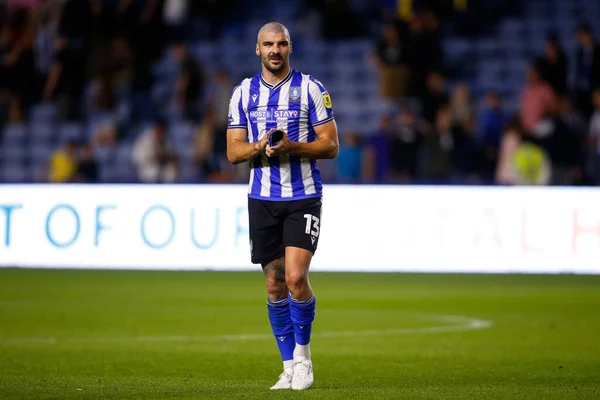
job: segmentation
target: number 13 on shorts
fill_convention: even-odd
[[[314,241],[315,242],[319,235],[320,229],[319,227],[320,219],[314,215],[310,214],[304,214],[304,218],[306,219],[306,224],[305,233],[309,235],[311,235],[311,240],[314,245]]]

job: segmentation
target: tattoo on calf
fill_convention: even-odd
[[[274,302],[282,300],[286,298],[288,294],[288,290],[286,284],[284,259],[280,258],[262,266],[267,284],[267,288],[269,295],[269,300]]]

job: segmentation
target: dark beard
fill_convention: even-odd
[[[281,64],[278,66],[270,66],[269,61],[271,60],[267,58],[266,63],[263,59],[263,64],[268,71],[272,73],[276,73],[282,70],[287,66],[287,62],[282,58],[281,60]]]

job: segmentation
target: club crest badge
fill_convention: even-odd
[[[298,86],[291,86],[290,88],[289,97],[289,101],[294,102],[299,101],[301,96],[301,88]]]

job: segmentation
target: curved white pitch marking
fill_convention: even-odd
[[[269,340],[274,337],[270,334],[231,334],[227,335],[196,335],[162,336],[116,337],[70,338],[26,338],[0,339],[0,343],[11,344],[25,343],[40,344],[77,343],[87,343],[91,342],[100,343],[135,342],[186,342],[219,341],[236,341]],[[414,314],[426,319],[431,319],[451,323],[452,325],[433,326],[429,327],[370,330],[313,332],[312,337],[338,337],[361,336],[398,335],[438,333],[477,330],[492,327],[492,321],[471,318],[464,316],[448,315]]]

